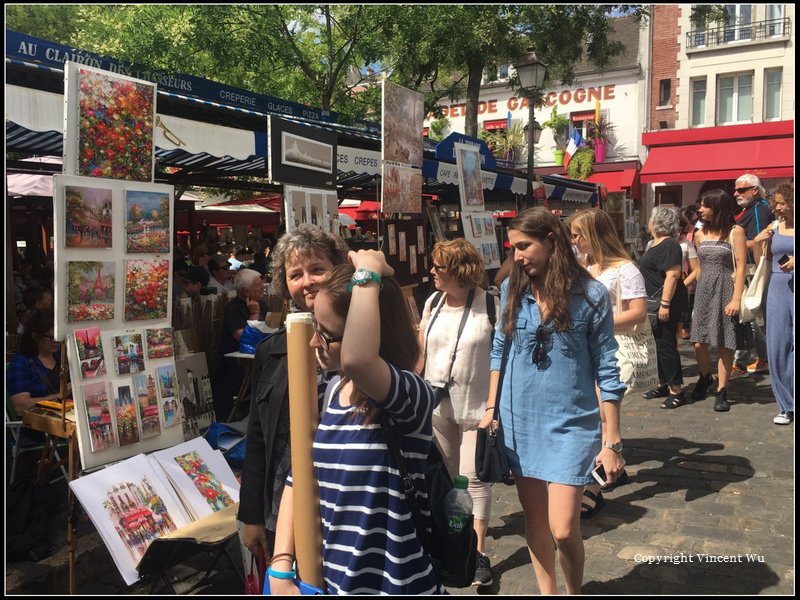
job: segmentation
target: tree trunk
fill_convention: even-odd
[[[467,136],[478,137],[477,111],[478,107],[483,69],[484,65],[482,61],[469,64],[468,71],[467,93],[464,131]]]

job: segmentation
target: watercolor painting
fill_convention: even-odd
[[[234,500],[231,497],[225,490],[220,482],[195,450],[184,455],[175,457],[175,460],[181,468],[193,482],[197,490],[215,512],[221,509],[234,504]]]
[[[104,320],[114,320],[115,292],[115,263],[111,261],[107,262],[89,261],[67,261],[67,321],[72,322]]]
[[[170,253],[170,199],[169,194],[161,192],[152,192],[133,190],[125,190],[125,215],[126,249],[128,253]]]
[[[425,241],[424,228],[421,224],[417,228],[417,247],[418,253],[423,254],[425,253]]]
[[[65,206],[65,248],[112,248],[112,190],[105,188],[96,188],[72,186],[65,186],[64,190]]]
[[[165,259],[144,260],[140,259],[130,259],[126,261],[125,286],[125,313],[124,317],[126,321],[157,319],[163,319],[167,317],[169,290],[169,260]]]
[[[140,441],[139,430],[139,425],[137,415],[137,408],[132,389],[132,385],[130,380],[122,380],[112,382],[114,414],[119,445],[123,446]]]
[[[79,108],[78,175],[147,182],[151,182],[153,177],[153,126],[156,85],[145,82],[140,82],[119,78],[112,75],[78,68],[78,90]]]
[[[159,537],[188,525],[191,519],[159,467],[154,465],[143,453],[128,459],[73,480],[70,485],[107,547],[125,583],[131,585],[139,579],[137,566],[152,541]]]
[[[102,342],[100,336],[100,327],[93,327],[85,329],[78,329],[74,331],[75,340],[80,363],[81,379],[88,379],[105,375],[106,371]]]
[[[179,423],[176,398],[177,396],[177,382],[175,366],[171,364],[159,367],[156,370],[159,392],[163,408],[164,420],[164,425],[166,429]]]
[[[479,152],[475,148],[462,144],[456,144],[456,162],[458,166],[459,182],[459,190],[461,203],[465,210],[484,210],[483,184],[481,177],[481,164]]]
[[[400,262],[405,262],[407,259],[407,253],[406,232],[401,230],[398,234],[399,257]]]
[[[173,330],[170,326],[166,328],[152,329],[145,329],[145,336],[147,344],[147,358],[151,359],[166,358],[174,356],[173,343]]]
[[[161,432],[161,424],[156,391],[156,382],[152,375],[148,373],[141,373],[133,376],[135,397],[138,405],[141,425],[141,435],[142,439],[159,435]]]
[[[493,219],[490,217],[485,217],[484,220],[484,230],[488,236],[494,232],[494,230]]]
[[[483,237],[482,219],[481,217],[473,216],[470,217],[472,228],[473,235],[476,237]]]
[[[109,407],[107,384],[102,382],[82,384],[81,390],[88,418],[88,424],[90,435],[91,451],[95,452],[104,450],[116,445]]]
[[[145,368],[142,339],[141,334],[129,334],[127,335],[115,336],[112,341],[114,352],[115,371],[118,375],[122,375],[143,372]]]

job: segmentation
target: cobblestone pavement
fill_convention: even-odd
[[[624,405],[622,428],[630,483],[604,495],[607,504],[593,519],[581,521],[586,553],[583,593],[588,594],[685,594],[793,594],[795,590],[794,485],[794,426],[775,426],[771,420],[777,413],[768,375],[753,375],[729,383],[729,397],[733,404],[729,413],[713,412],[713,395],[673,410],[661,410],[658,402],[634,398]],[[493,509],[486,546],[492,563],[494,582],[486,587],[451,590],[453,594],[535,594],[539,593],[524,541],[522,513],[513,487],[494,485]],[[132,595],[151,590],[141,584],[126,587],[91,524],[83,525],[88,531],[80,537],[77,564],[77,593]],[[6,592],[10,594],[63,593],[67,591],[66,553],[63,547],[54,556],[37,563],[9,563],[6,567]],[[243,588],[239,572],[224,561],[206,584],[191,592],[195,594],[239,594]],[[171,577],[180,593],[199,580],[203,556],[172,570]],[[685,382],[690,391],[698,375],[689,344],[681,345]],[[236,541],[228,548],[239,570],[242,564]]]

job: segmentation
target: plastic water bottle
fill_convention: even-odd
[[[458,535],[465,527],[473,511],[473,506],[472,499],[467,490],[468,486],[468,478],[459,474],[453,480],[453,489],[449,491],[445,498],[444,505],[444,513],[448,526],[448,533],[451,535]]]

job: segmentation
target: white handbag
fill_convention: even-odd
[[[766,256],[761,255],[751,280],[744,293],[743,293],[740,312],[740,322],[744,323],[756,320],[759,324],[763,324],[763,309],[762,305],[769,278],[770,268]]]
[[[658,386],[657,353],[656,345],[649,319],[647,317],[643,322],[635,325],[630,329],[624,332],[615,333],[615,338],[619,346],[616,356],[620,372],[620,379],[628,388],[626,394],[635,391],[647,390]],[[617,271],[616,294],[616,307],[618,315],[622,310],[621,289],[619,268]]]

